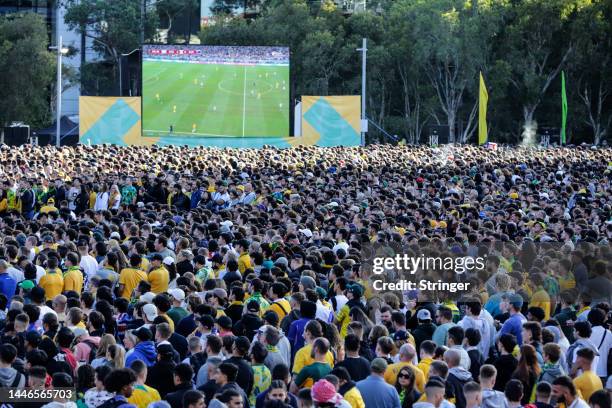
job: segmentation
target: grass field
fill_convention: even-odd
[[[289,66],[253,66],[198,64],[152,61],[143,62],[143,136],[149,136],[238,137],[289,136]]]

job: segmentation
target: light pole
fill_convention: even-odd
[[[122,58],[130,55],[135,52],[140,50],[140,48],[136,48],[128,53],[121,53],[119,59],[119,96],[123,96],[122,77]]]
[[[63,47],[62,36],[58,36],[58,41],[56,46],[49,47],[50,50],[55,50],[57,54],[57,80],[56,89],[57,93],[56,110],[56,147],[60,148],[61,142],[61,115],[62,103],[61,99],[62,89],[62,56],[67,54],[70,49]]]
[[[362,48],[358,48],[357,51],[360,51],[362,55],[362,81],[361,112],[361,145],[365,147],[365,135],[368,130],[368,123],[366,113],[366,83],[367,49],[367,39],[363,37],[362,44]]]

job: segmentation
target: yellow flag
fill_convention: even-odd
[[[487,114],[488,94],[482,73],[481,71],[480,76],[480,81],[479,104],[479,125],[478,140],[478,144],[481,145],[487,142]]]

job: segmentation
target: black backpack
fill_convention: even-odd
[[[104,402],[104,403],[98,406],[98,408],[116,408],[122,405],[126,404],[125,400],[119,399],[115,397],[114,397]]]
[[[0,388],[17,388],[21,380],[24,375],[18,371],[17,371],[14,379],[12,383],[8,386],[0,385]]]
[[[90,363],[96,358],[98,350],[98,346],[90,340],[84,340],[83,343],[87,344],[90,348],[90,352],[88,357],[88,361],[86,362]]]

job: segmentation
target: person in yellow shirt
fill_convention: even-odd
[[[424,374],[425,379],[429,378],[429,369],[433,359],[437,345],[432,341],[428,340],[421,343],[419,352],[420,360],[417,366]]]
[[[41,287],[45,290],[45,294],[46,300],[51,300],[62,292],[64,285],[64,280],[60,270],[58,268],[58,259],[55,257],[49,257],[47,260],[47,269],[45,274],[40,278],[39,285]]]
[[[335,321],[339,329],[341,338],[346,337],[348,325],[351,320],[350,313],[350,309],[354,306],[359,306],[361,298],[363,291],[362,287],[358,284],[348,284],[346,290],[346,296],[349,300],[340,310],[336,316]]]
[[[284,298],[288,290],[284,284],[280,282],[274,282],[270,287],[268,291],[268,295],[272,302],[268,310],[274,311],[277,315],[280,322],[291,311],[291,307],[289,301]]]
[[[53,212],[58,212],[58,211],[57,207],[53,204],[55,204],[55,202],[54,198],[49,198],[47,201],[46,205],[41,207],[39,212],[41,213],[39,214],[47,214]]]
[[[119,278],[119,285],[118,292],[121,297],[129,300],[136,286],[142,281],[148,282],[148,277],[145,271],[140,269],[140,265],[142,264],[142,257],[137,254],[131,255],[129,260],[131,268],[126,268],[121,271]]]
[[[240,239],[235,245],[235,250],[240,254],[238,260],[238,269],[243,276],[246,270],[252,268],[252,264],[250,256],[248,250],[249,246],[249,242],[245,239]]]
[[[345,367],[336,367],[332,370],[331,374],[336,376],[339,380],[339,387],[337,387],[337,390],[344,398],[350,405],[353,408],[365,408],[365,404],[362,396],[356,385],[352,380],[350,375],[348,371]]]
[[[544,321],[550,320],[551,310],[551,300],[549,295],[543,286],[545,276],[540,273],[536,273],[529,276],[534,288],[534,292],[531,298],[529,305],[531,307],[537,307],[541,308],[544,312]]]
[[[84,280],[83,274],[80,268],[79,263],[79,258],[77,254],[73,252],[71,252],[66,255],[65,262],[66,267],[67,265],[67,271],[63,275],[63,291],[74,291],[79,294],[82,292]]]
[[[296,352],[294,359],[292,372],[297,375],[303,368],[316,362],[312,356],[312,345],[316,338],[323,336],[321,324],[315,320],[311,320],[306,325],[304,329],[304,335],[305,345]],[[334,358],[332,353],[328,350],[325,356],[325,361],[330,367],[334,367]]]
[[[412,362],[416,355],[416,350],[411,344],[405,344],[400,347],[399,354],[400,362],[389,365],[386,370],[384,376],[385,381],[389,384],[395,386],[398,374],[403,367],[409,366],[415,372],[415,384],[417,391],[422,392],[424,391],[425,381],[424,373],[418,367],[413,365]]]
[[[134,372],[136,376],[136,382],[133,387],[133,392],[128,401],[129,403],[133,404],[138,408],[146,408],[151,403],[161,400],[161,396],[157,390],[146,385],[145,383],[147,375],[147,365],[141,360],[135,360],[130,367]]]
[[[332,369],[332,367],[327,360],[326,356],[330,351],[330,342],[325,338],[320,337],[315,339],[312,345],[312,349],[314,356],[314,362],[303,367],[296,376],[293,377],[293,380],[290,385],[290,391],[296,394],[300,389],[312,387],[312,385],[330,373]]]
[[[163,257],[161,254],[154,254],[150,262],[150,267],[151,269],[148,275],[148,280],[151,285],[151,292],[158,294],[167,291],[169,282],[169,273],[167,269],[162,265]]]
[[[592,364],[595,357],[595,353],[592,349],[585,347],[576,352],[577,357],[576,361],[572,367],[572,371],[582,370],[582,374],[574,378],[573,382],[578,392],[582,394],[584,400],[588,401],[592,394],[597,391],[603,389],[603,385],[601,380],[596,373],[592,371]]]

